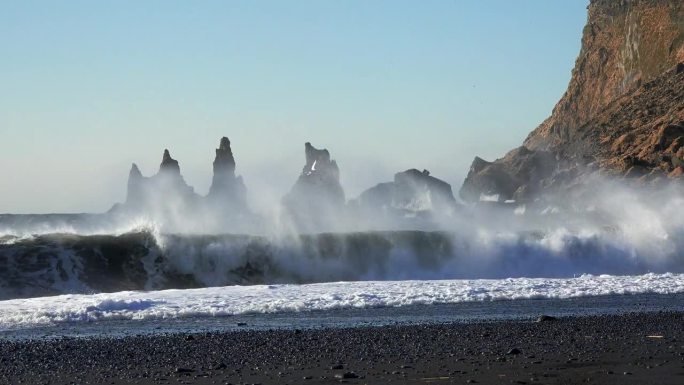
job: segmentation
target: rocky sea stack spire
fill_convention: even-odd
[[[218,208],[244,211],[247,210],[246,193],[246,188],[240,175],[236,177],[235,173],[236,165],[232,151],[230,141],[227,137],[223,137],[220,141],[219,148],[216,149],[215,159],[213,163],[213,175],[212,184],[207,197],[210,204],[218,205]]]
[[[180,172],[179,162],[171,157],[169,150],[165,148],[162,158],[158,173],[151,177],[144,177],[135,163],[133,164],[129,173],[127,198],[126,203],[127,207],[146,212],[153,207],[157,208],[162,207],[165,200],[172,201],[176,204],[180,203],[185,204],[195,203],[198,197],[194,192],[194,189],[186,183]]]
[[[226,137],[222,137],[220,141],[219,148],[216,149],[216,154],[215,159],[213,163],[214,179],[216,181],[217,175],[221,175],[230,176],[234,177],[235,167],[235,162],[233,154],[231,148],[230,140]]]
[[[305,145],[305,158],[306,162],[298,179],[290,192],[283,199],[284,206],[300,225],[306,227],[316,228],[318,224],[322,224],[330,220],[334,220],[336,216],[340,214],[345,205],[345,194],[339,179],[339,170],[336,162],[332,160],[327,149],[316,149],[308,141]]]
[[[159,168],[159,172],[167,172],[170,174],[176,174],[180,175],[180,167],[178,161],[172,158],[168,149],[164,149],[163,158]]]
[[[125,204],[117,204],[109,211],[126,215],[141,215],[168,225],[174,229],[196,229],[200,226],[217,231],[228,231],[234,223],[239,223],[234,219],[239,218],[243,229],[250,225],[246,222],[253,219],[247,205],[247,192],[241,177],[235,175],[235,161],[228,137],[222,137],[213,162],[213,178],[209,193],[206,197],[196,194],[193,188],[186,183],[181,173],[179,162],[172,157],[168,149],[164,150],[159,170],[154,176],[144,177],[137,165],[133,164],[129,173],[127,195]]]
[[[127,196],[126,201],[127,203],[140,202],[143,198],[143,194],[144,194],[142,185],[145,178],[140,171],[137,165],[133,163],[129,173],[127,188]]]

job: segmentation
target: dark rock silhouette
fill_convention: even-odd
[[[171,157],[168,149],[164,149],[163,158],[159,169],[159,173],[168,173],[172,175],[180,175],[180,167],[178,161]]]
[[[241,177],[235,177],[235,161],[230,146],[230,141],[224,137],[221,141],[213,164],[214,174],[212,184],[208,196],[203,197],[195,193],[193,188],[186,183],[181,173],[179,162],[172,157],[168,149],[164,150],[158,173],[150,177],[143,176],[136,164],[132,165],[129,175],[126,202],[122,205],[116,205],[112,208],[112,212],[132,214],[142,214],[165,221],[181,221],[192,218],[200,218],[203,223],[210,227],[222,223],[225,219],[235,215],[243,216],[249,212],[246,200],[246,189]]]
[[[339,180],[339,170],[336,162],[332,160],[327,149],[316,149],[308,141],[305,145],[305,154],[306,162],[298,179],[290,191],[283,199],[283,205],[288,213],[301,228],[316,229],[320,227],[326,227],[327,223],[338,220],[337,216],[342,215],[345,204],[345,194]]]
[[[130,171],[127,186],[127,194],[126,203],[132,204],[135,202],[141,202],[144,198],[144,187],[143,187],[145,176],[144,178],[138,167],[135,163],[133,163]]]
[[[218,209],[222,209],[242,211],[247,211],[247,192],[242,177],[235,174],[236,163],[230,145],[230,141],[227,137],[223,137],[220,142],[219,148],[216,149],[216,155],[213,164],[213,180],[207,198],[209,204]]]
[[[164,150],[161,164],[158,173],[151,177],[144,177],[135,163],[133,164],[129,173],[127,197],[125,204],[126,209],[147,212],[159,209],[165,209],[164,201],[176,207],[194,205],[199,197],[194,191],[191,186],[187,185],[180,172],[179,162],[172,158],[168,150]]]
[[[439,214],[450,214],[456,206],[456,202],[449,184],[430,175],[429,171],[424,170],[411,169],[395,174],[393,182],[381,183],[363,192],[359,197],[357,202],[361,210],[371,212],[379,210],[388,213],[402,214],[406,212],[425,212],[429,211]]]
[[[473,162],[462,187],[459,193],[462,198],[467,201],[478,201],[486,196],[499,201],[513,200],[524,201],[530,199],[544,187],[544,181],[554,173],[558,165],[554,154],[548,151],[533,151],[521,146],[495,162],[488,162],[476,156]]]

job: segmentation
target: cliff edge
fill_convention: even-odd
[[[476,157],[460,192],[461,197],[468,201],[477,201],[483,196],[498,196],[500,200],[530,201],[541,193],[561,188],[577,182],[578,178],[590,172],[597,172],[648,182],[660,181],[664,177],[677,177],[681,175],[682,146],[684,139],[684,8],[682,0],[592,0],[588,7],[588,20],[583,32],[581,48],[567,90],[553,109],[552,115],[528,135],[523,145],[491,163]]]

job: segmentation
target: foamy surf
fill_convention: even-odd
[[[87,295],[67,295],[16,300],[0,301],[0,331],[37,327],[68,323],[73,324],[111,320],[147,320],[180,319],[192,317],[213,317],[252,314],[293,313],[300,312],[406,306],[531,299],[563,299],[612,295],[684,293],[684,274],[667,273],[632,276],[584,275],[576,278],[558,279],[534,278],[459,280],[393,281],[344,282],[296,285],[269,285],[235,286],[194,289],[139,292],[133,291]]]

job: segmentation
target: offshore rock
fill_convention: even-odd
[[[247,192],[242,177],[235,174],[236,163],[231,148],[230,141],[227,137],[223,137],[220,141],[219,148],[216,149],[215,159],[213,163],[213,176],[212,183],[207,198],[209,204],[215,208],[242,212],[247,211]]]
[[[238,228],[248,229],[258,225],[259,219],[249,211],[246,198],[247,194],[242,178],[235,175],[235,162],[228,138],[224,137],[220,142],[213,165],[213,181],[207,196],[203,197],[195,193],[193,188],[186,183],[182,175],[178,161],[172,158],[168,149],[164,151],[158,173],[150,177],[143,176],[136,164],[133,164],[129,173],[127,195],[125,203],[115,205],[109,212],[125,218],[141,218],[152,221],[163,226],[165,231],[196,232],[194,231],[219,232],[233,231]]]
[[[544,182],[558,169],[557,161],[553,153],[546,151],[534,151],[522,146],[509,152],[505,157],[493,162],[488,162],[478,157],[473,162],[462,187],[459,193],[463,200],[469,201],[492,200],[503,201],[514,199],[520,201],[528,200],[543,188]]]
[[[306,162],[298,179],[288,194],[282,200],[286,212],[299,228],[308,231],[316,231],[327,228],[329,224],[336,222],[343,213],[345,206],[345,194],[339,180],[339,170],[336,162],[332,160],[327,149],[316,149],[308,141],[305,145],[305,154]]]
[[[144,178],[137,165],[133,163],[130,172],[129,170],[129,175],[127,187],[127,195],[126,202],[141,202],[144,198]]]
[[[381,211],[386,213],[403,214],[410,213],[431,212],[437,214],[451,214],[456,206],[456,202],[449,184],[430,175],[429,171],[423,170],[411,169],[395,174],[393,182],[379,184],[363,192],[359,197],[357,201],[360,208],[365,211]]]
[[[172,158],[168,150],[164,151],[158,174],[151,177],[144,177],[135,163],[129,173],[127,197],[125,204],[126,208],[144,212],[150,212],[164,207],[165,200],[169,205],[173,204],[174,207],[185,208],[184,206],[196,204],[199,196],[195,194],[193,188],[187,185],[180,172],[179,162]]]
[[[567,90],[555,107],[551,116],[529,135],[521,147],[490,163],[476,157],[460,191],[461,198],[471,202],[493,197],[502,200],[532,201],[545,194],[564,193],[586,184],[592,174],[627,179],[630,183],[657,184],[665,178],[680,178],[677,169],[684,160],[684,17],[684,2],[677,0],[592,0],[588,8],[588,20],[583,32],[582,46]]]
[[[180,167],[178,161],[172,158],[168,149],[165,149],[163,155],[162,161],[159,169],[159,173],[167,173],[173,175],[180,175]]]

